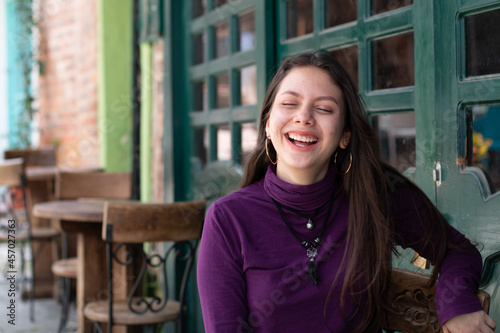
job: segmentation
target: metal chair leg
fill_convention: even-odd
[[[69,308],[71,293],[71,280],[68,278],[61,278],[62,290],[63,293],[62,298],[61,316],[59,325],[58,330],[59,333],[63,333],[66,332],[66,328],[69,316]]]

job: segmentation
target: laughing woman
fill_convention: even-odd
[[[377,140],[366,118],[358,93],[344,69],[326,51],[296,56],[285,60],[269,86],[261,113],[257,146],[245,164],[242,189],[215,202],[208,211],[201,242],[197,276],[205,327],[208,333],[243,332],[380,332],[378,318],[384,307],[391,274],[391,258],[396,246],[411,247],[434,264],[433,281],[439,276],[436,297],[438,315],[445,332],[493,332],[496,324],[482,309],[475,295],[481,272],[482,261],[479,252],[463,235],[450,226],[421,190],[392,168],[380,161]],[[460,292],[460,299],[449,302],[446,288],[453,284]]]

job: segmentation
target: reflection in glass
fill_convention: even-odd
[[[413,32],[411,32],[371,42],[372,48],[372,84],[374,90],[410,86],[414,85],[414,53]]]
[[[256,80],[256,65],[246,67],[242,68],[240,72],[240,105],[253,105],[257,103]]]
[[[194,82],[193,85],[193,111],[202,111],[208,109],[208,101],[207,86],[205,81],[204,80],[202,81]]]
[[[500,73],[500,34],[496,33],[500,30],[500,9],[482,13],[470,16],[465,18],[466,70],[466,76],[473,76]]]
[[[243,164],[249,153],[252,151],[256,144],[257,140],[258,131],[257,127],[257,123],[253,122],[251,123],[245,123],[241,124],[241,157],[240,164]]]
[[[205,14],[206,6],[206,0],[191,0],[193,1],[192,6],[192,17],[193,19]]]
[[[194,151],[194,155],[197,160],[198,164],[201,164],[201,169],[207,164],[208,160],[208,141],[209,143],[208,132],[205,128],[196,128],[193,133]]]
[[[230,106],[229,101],[230,94],[229,87],[229,74],[225,73],[215,77],[216,93],[216,102],[215,104],[216,108],[227,108]]]
[[[245,51],[251,49],[255,47],[255,25],[254,12],[252,11],[239,16],[239,51]]]
[[[357,0],[325,0],[325,27],[328,28],[332,27],[357,20]]]
[[[371,3],[371,14],[373,15],[393,10],[413,4],[413,0],[372,0]]]
[[[216,8],[226,4],[227,2],[227,0],[213,0],[214,2],[214,8]]]
[[[403,172],[407,169],[416,165],[415,140],[415,114],[411,112],[387,114],[372,117],[373,126],[378,136],[380,144],[381,156],[382,160],[395,167],[398,171]]]
[[[313,32],[313,0],[287,0],[287,38],[292,38],[302,36]]]
[[[358,46],[353,46],[344,48],[335,50],[331,50],[330,53],[344,68],[347,72],[358,89]]]
[[[496,188],[500,188],[500,105],[477,106],[466,107],[467,123],[466,160],[466,165],[478,167],[484,171],[490,184],[491,192],[494,193]]]
[[[223,22],[215,27],[216,41],[216,48],[215,46],[216,54],[216,58],[217,58],[228,55],[229,53],[229,26],[228,22]]]
[[[217,147],[217,160],[222,161],[231,161],[231,135],[229,125],[220,125],[216,127]]]
[[[201,34],[194,35],[192,40],[193,42],[193,65],[202,64],[205,60],[204,53],[206,37],[205,33],[199,33]]]

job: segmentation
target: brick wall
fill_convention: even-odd
[[[152,181],[152,189],[153,193],[152,198],[153,202],[163,202],[164,193],[163,178],[163,166],[164,168],[162,137],[163,139],[163,80],[164,76],[163,55],[163,41],[160,40],[153,43],[153,71],[152,75],[153,79],[153,97],[152,128],[151,132],[153,136],[152,142],[153,146]]]
[[[40,0],[40,58],[44,72],[40,75],[38,91],[39,99],[40,146],[57,145],[57,152],[58,164],[65,166],[99,166],[99,152],[97,114],[98,98],[98,36],[97,25],[98,13],[97,0]]]

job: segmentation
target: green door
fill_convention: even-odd
[[[442,168],[440,185],[436,185],[437,205],[451,223],[479,244],[484,258],[500,249],[500,195],[495,191],[500,190],[500,7],[499,1],[462,1],[446,0],[434,5],[432,9],[435,22],[435,92],[434,100],[435,120],[435,163]],[[491,314],[496,321],[500,323],[500,299],[497,295],[498,291],[498,272],[495,273],[491,282],[486,289],[492,296]]]
[[[285,57],[307,51],[327,49],[342,63],[354,80],[366,105],[367,114],[379,136],[382,158],[413,179],[438,206],[452,224],[474,241],[481,243],[483,258],[500,249],[500,200],[494,192],[497,181],[500,177],[500,138],[496,138],[500,128],[500,64],[500,5],[499,1],[471,0],[254,0],[191,0],[182,2],[170,1],[171,12],[166,14],[173,30],[167,34],[166,55],[170,59],[172,78],[166,82],[167,105],[165,111],[166,119],[173,119],[171,135],[165,139],[167,150],[173,150],[175,179],[165,187],[175,185],[175,200],[190,198],[190,179],[192,173],[215,161],[223,160],[239,165],[255,140],[259,110],[269,78]],[[500,324],[500,297],[496,297],[498,273],[494,271],[493,278],[486,289],[492,296],[491,314]],[[395,265],[416,270],[410,263],[413,253],[408,250]],[[202,331],[201,315],[197,312],[197,326],[193,331]]]

